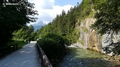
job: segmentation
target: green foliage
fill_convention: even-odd
[[[114,38],[113,34],[117,35],[116,34],[120,31],[120,0],[101,0],[101,2],[96,4],[95,8],[96,12],[95,16],[96,20],[97,21],[93,24],[92,24],[91,28],[96,30],[98,33],[102,35],[107,33],[108,35],[109,33],[111,38],[107,38],[107,41],[105,42],[111,41],[108,43],[112,43],[110,44],[105,47],[104,46],[104,51],[109,54],[109,53],[113,53],[113,57],[114,56],[118,54],[120,54],[120,52],[119,47],[120,49],[119,45],[120,45],[119,43],[114,43],[113,40],[113,36]]]
[[[36,32],[37,34],[38,35],[34,38],[38,38],[43,36],[49,33],[54,33],[59,35],[62,36],[68,40],[69,44],[74,43],[78,40],[79,36],[79,32],[78,27],[80,23],[80,21],[89,16],[91,16],[92,18],[93,15],[89,15],[92,13],[93,14],[92,11],[92,9],[94,5],[95,2],[96,4],[96,1],[94,0],[83,0],[81,4],[76,4],[78,5],[72,8],[72,6],[69,11],[67,13],[63,10],[61,15],[57,15],[55,19],[50,23],[42,28]],[[83,30],[87,32],[87,30],[85,29]]]
[[[117,57],[120,53],[120,42],[116,42],[118,43],[112,43],[103,48],[103,49],[106,53],[107,54],[113,53],[112,57],[113,56],[117,55]],[[115,48],[112,48],[113,47]]]
[[[120,18],[119,20],[120,16],[120,0],[110,0],[112,1],[108,0],[103,1],[105,0],[103,0],[102,3],[97,4],[97,6],[95,6],[96,12],[97,10],[95,17],[97,20],[91,27],[97,31],[98,33],[103,34],[107,33],[108,32],[112,31],[117,33],[120,29]]]
[[[62,36],[68,40],[69,40],[69,43],[72,43],[77,41],[77,38],[74,38],[78,36],[78,34],[73,34],[77,32],[74,30],[76,30],[75,26],[77,21],[76,22],[77,18],[75,17],[78,17],[77,12],[74,10],[77,8],[71,8],[70,11],[68,11],[67,15],[64,10],[63,10],[61,15],[57,15],[55,19],[50,23],[39,30],[37,31],[38,35],[37,34],[38,38],[43,36],[49,33],[54,33],[59,35]]]
[[[14,32],[13,35],[14,35],[13,38],[15,40],[34,40],[35,33],[34,32],[34,28],[31,24],[29,27],[27,26],[22,27],[20,30]]]
[[[83,27],[81,27],[84,32],[88,32],[87,28]]]
[[[62,37],[56,34],[50,33],[49,34],[45,34],[47,35],[43,36],[41,40],[39,40],[39,43],[42,48],[52,63],[55,62],[56,63],[64,56],[66,52],[66,48],[65,45],[67,44],[66,40]]]
[[[32,3],[26,2],[25,3],[29,5],[27,6],[29,9],[29,16],[25,14],[27,13],[25,6],[26,7],[25,5],[18,5],[14,6],[16,5],[10,5],[12,6],[6,5],[8,6],[4,7],[3,6],[0,2],[0,32],[1,30],[0,37],[1,38],[0,42],[2,42],[2,44],[0,45],[4,46],[7,42],[11,40],[12,36],[12,33],[17,30],[18,30],[22,27],[25,26],[26,23],[33,22],[36,20],[34,16],[35,15],[38,13],[34,10],[32,9],[34,9],[34,5]]]
[[[85,17],[89,17],[89,16],[92,11],[93,5],[93,0],[83,0],[79,7],[78,8],[78,9],[80,12],[79,18],[82,19],[87,18]]]
[[[18,49],[22,48],[26,43],[25,41],[21,40],[13,40],[10,42],[8,42],[9,45],[14,44],[18,44]]]
[[[84,45],[84,42],[82,40],[78,40],[78,42],[82,45]]]

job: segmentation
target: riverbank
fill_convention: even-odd
[[[70,51],[70,53],[69,53],[65,56],[63,60],[58,66],[59,67],[113,67],[120,66],[120,63],[117,61],[111,61],[113,60],[109,61],[104,59],[104,58],[109,57],[107,55],[100,53],[96,51],[88,50],[76,47],[69,47]]]
[[[120,63],[120,55],[114,56],[113,58],[112,53],[108,54],[104,54],[106,53],[102,50],[104,49],[98,50],[97,51],[93,45],[93,48],[87,48],[82,45],[81,45],[77,43],[72,45],[70,47],[72,46],[80,48],[89,50],[99,52],[97,53],[101,53],[106,55],[108,56],[104,58],[105,60],[110,61],[119,61]]]

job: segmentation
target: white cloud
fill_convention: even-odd
[[[38,12],[39,16],[38,14],[38,19],[36,23],[35,24],[39,22],[39,21],[43,21],[46,25],[47,24],[53,20],[56,16],[57,15],[61,14],[62,10],[65,10],[66,12],[72,7],[74,6],[72,5],[63,5],[65,6],[54,5],[55,1],[53,0],[28,0],[31,2],[35,3],[35,8]],[[33,24],[34,24],[34,23],[33,22]],[[41,24],[42,24],[42,23],[41,22]]]

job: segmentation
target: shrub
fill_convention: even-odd
[[[56,34],[48,34],[44,36],[44,38],[43,36],[41,40],[39,40],[39,43],[41,47],[48,57],[52,64],[54,64],[55,62],[55,64],[60,61],[61,58],[65,55],[66,51],[66,46],[65,48],[66,40],[67,39],[65,39],[60,36]]]

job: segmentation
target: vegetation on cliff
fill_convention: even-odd
[[[78,1],[77,6],[73,7],[71,7],[69,11],[67,13],[63,10],[61,14],[56,16],[56,18],[54,18],[54,20],[47,25],[43,27],[35,32],[36,34],[36,35],[35,39],[40,38],[42,38],[39,44],[40,44],[43,49],[49,58],[50,59],[52,58],[53,61],[57,60],[56,59],[57,56],[57,59],[61,57],[61,56],[63,57],[67,50],[66,51],[65,45],[69,45],[73,43],[76,43],[79,38],[79,36],[80,32],[78,27],[79,27],[81,21],[88,16],[92,16],[91,17],[93,16],[89,14],[93,13],[91,11],[93,10],[90,8],[94,7],[92,5],[93,1],[91,0],[83,0],[82,4],[81,2],[80,4]],[[89,6],[91,7],[88,7]]]
[[[83,0],[82,3],[79,3],[78,1],[77,6],[73,7],[73,8],[71,7],[69,11],[67,13],[63,10],[61,15],[57,15],[55,19],[50,23],[47,25],[36,31],[37,35],[35,38],[36,38],[36,39],[45,35],[46,34],[50,33],[54,33],[60,35],[64,37],[68,40],[70,44],[73,43],[74,43],[78,40],[79,36],[79,29],[77,29],[77,28],[82,20],[89,16],[92,16],[89,14],[91,14],[94,2],[94,0]]]
[[[105,47],[104,51],[105,49],[106,53],[110,53],[113,52],[113,56],[116,55],[120,54],[120,49],[119,51],[120,45],[119,40],[117,43],[112,40],[117,39],[113,36],[116,35],[117,35],[120,30],[120,0],[103,0],[102,3],[97,3],[97,5],[95,7],[96,12],[95,17],[97,19],[95,23],[94,24],[93,23],[91,27],[96,30],[99,34],[103,35],[104,34],[109,34],[110,36],[110,38],[107,38],[106,42],[110,41],[110,44],[106,47]]]
[[[120,29],[120,18],[119,20],[120,16],[120,1],[118,0],[113,0],[115,1],[111,0],[112,1],[108,0],[104,0],[106,1],[102,0],[105,2],[100,3],[95,6],[96,13],[94,17],[97,19],[96,21],[92,26],[92,28],[96,30],[97,32],[101,34],[105,34],[105,33],[113,31],[114,33],[118,33]]]
[[[120,5],[119,7],[120,1],[118,0],[111,1],[109,0],[98,0],[100,1],[94,0],[83,0],[82,3],[77,2],[77,6],[73,7],[74,8],[70,7],[72,8],[66,13],[63,9],[62,14],[56,16],[56,18],[51,22],[47,25],[43,27],[35,32],[37,36],[35,36],[35,39],[40,38],[40,37],[43,38],[43,42],[45,41],[47,43],[46,41],[49,41],[49,44],[51,44],[51,45],[47,45],[42,43],[42,45],[50,46],[46,48],[49,49],[47,48],[51,49],[53,45],[54,46],[57,48],[58,48],[57,45],[69,45],[73,43],[77,43],[75,42],[79,39],[80,33],[79,28],[81,28],[81,27],[79,27],[81,23],[82,22],[86,19],[84,18],[96,18],[96,22],[91,26],[93,30],[94,29],[100,34],[104,34],[108,32],[108,31],[112,31],[117,32],[119,31],[120,23],[119,24],[120,19],[119,21],[120,15],[119,17],[120,13]],[[44,39],[44,37],[47,37],[45,36],[51,34],[53,34],[58,36],[62,36],[60,37],[65,38],[64,40],[68,42],[65,44],[59,44],[59,42],[57,43],[57,39],[59,39],[58,37],[54,37],[54,36],[47,38],[49,39]],[[87,31],[85,27],[84,29],[83,26],[82,29],[83,29],[85,30],[83,31]],[[50,42],[52,41],[54,41],[54,43]],[[56,51],[58,50],[59,52],[59,49],[56,49]],[[53,39],[55,40],[50,39],[52,38],[55,38]],[[95,40],[94,40],[95,42],[97,41]],[[89,39],[91,39],[90,37]],[[54,44],[55,42],[56,44]]]

